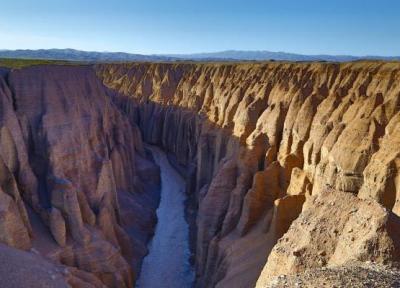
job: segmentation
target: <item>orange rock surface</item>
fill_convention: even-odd
[[[198,287],[250,287],[255,285],[262,268],[272,266],[267,259],[276,242],[288,229],[301,212],[305,197],[317,195],[328,188],[335,194],[333,200],[344,201],[339,196],[344,192],[366,199],[372,199],[385,207],[394,218],[399,216],[398,204],[400,196],[398,163],[400,150],[398,133],[400,109],[400,65],[396,63],[373,62],[335,63],[245,63],[241,64],[223,63],[209,64],[184,63],[174,64],[148,63],[116,65],[97,65],[96,70],[98,75],[108,87],[116,91],[115,101],[142,130],[144,141],[159,145],[174,155],[181,164],[196,163],[196,172],[190,178],[190,183],[194,183],[188,193],[196,194],[197,216],[196,267]],[[291,272],[278,267],[274,274]]]

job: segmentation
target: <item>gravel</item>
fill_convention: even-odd
[[[378,288],[400,287],[400,272],[399,268],[368,262],[363,263],[353,263],[343,266],[328,268],[324,267],[316,269],[309,270],[303,273],[292,275],[281,275],[272,279],[270,283],[266,288],[299,287],[314,288],[324,287],[335,288],[348,288],[359,287]]]

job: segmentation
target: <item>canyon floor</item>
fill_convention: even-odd
[[[169,288],[179,287],[184,288],[189,288],[193,286],[194,278],[194,271],[189,261],[190,257],[189,242],[189,229],[188,224],[185,219],[185,202],[186,198],[185,189],[185,182],[181,175],[171,166],[165,153],[155,147],[151,147],[150,149],[155,161],[160,168],[161,176],[161,197],[159,206],[157,210],[157,217],[158,221],[155,229],[155,233],[149,245],[149,254],[144,258],[140,276],[135,287],[142,288],[155,288],[160,287],[160,281],[162,281],[162,287]]]

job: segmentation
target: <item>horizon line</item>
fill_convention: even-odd
[[[94,53],[118,53],[135,55],[150,56],[190,56],[202,54],[215,54],[227,52],[263,53],[273,53],[290,54],[304,56],[321,56],[344,57],[358,57],[356,58],[369,57],[398,58],[400,55],[389,55],[385,56],[376,54],[362,54],[364,55],[356,54],[333,54],[325,53],[311,54],[295,52],[280,51],[262,50],[246,50],[234,49],[216,50],[212,51],[202,52],[174,53],[149,53],[151,54],[136,52],[119,51],[99,50],[89,50],[73,48],[40,48],[36,49],[26,48],[11,49],[5,48],[0,48],[0,51],[22,51],[61,50],[72,50],[81,52]]]

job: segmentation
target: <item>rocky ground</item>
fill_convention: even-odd
[[[369,262],[363,263],[354,263],[343,266],[328,268],[322,268],[310,270],[303,273],[288,276],[286,275],[281,275],[274,278],[266,288],[300,287],[314,288],[325,287],[347,287],[370,287],[382,288],[395,287],[400,287],[400,270],[397,268]]]
[[[4,244],[0,244],[0,287],[8,288],[17,287],[48,288],[65,288],[69,287],[65,281],[63,275],[62,267],[54,265],[36,253],[32,252],[28,252],[12,248]]]

